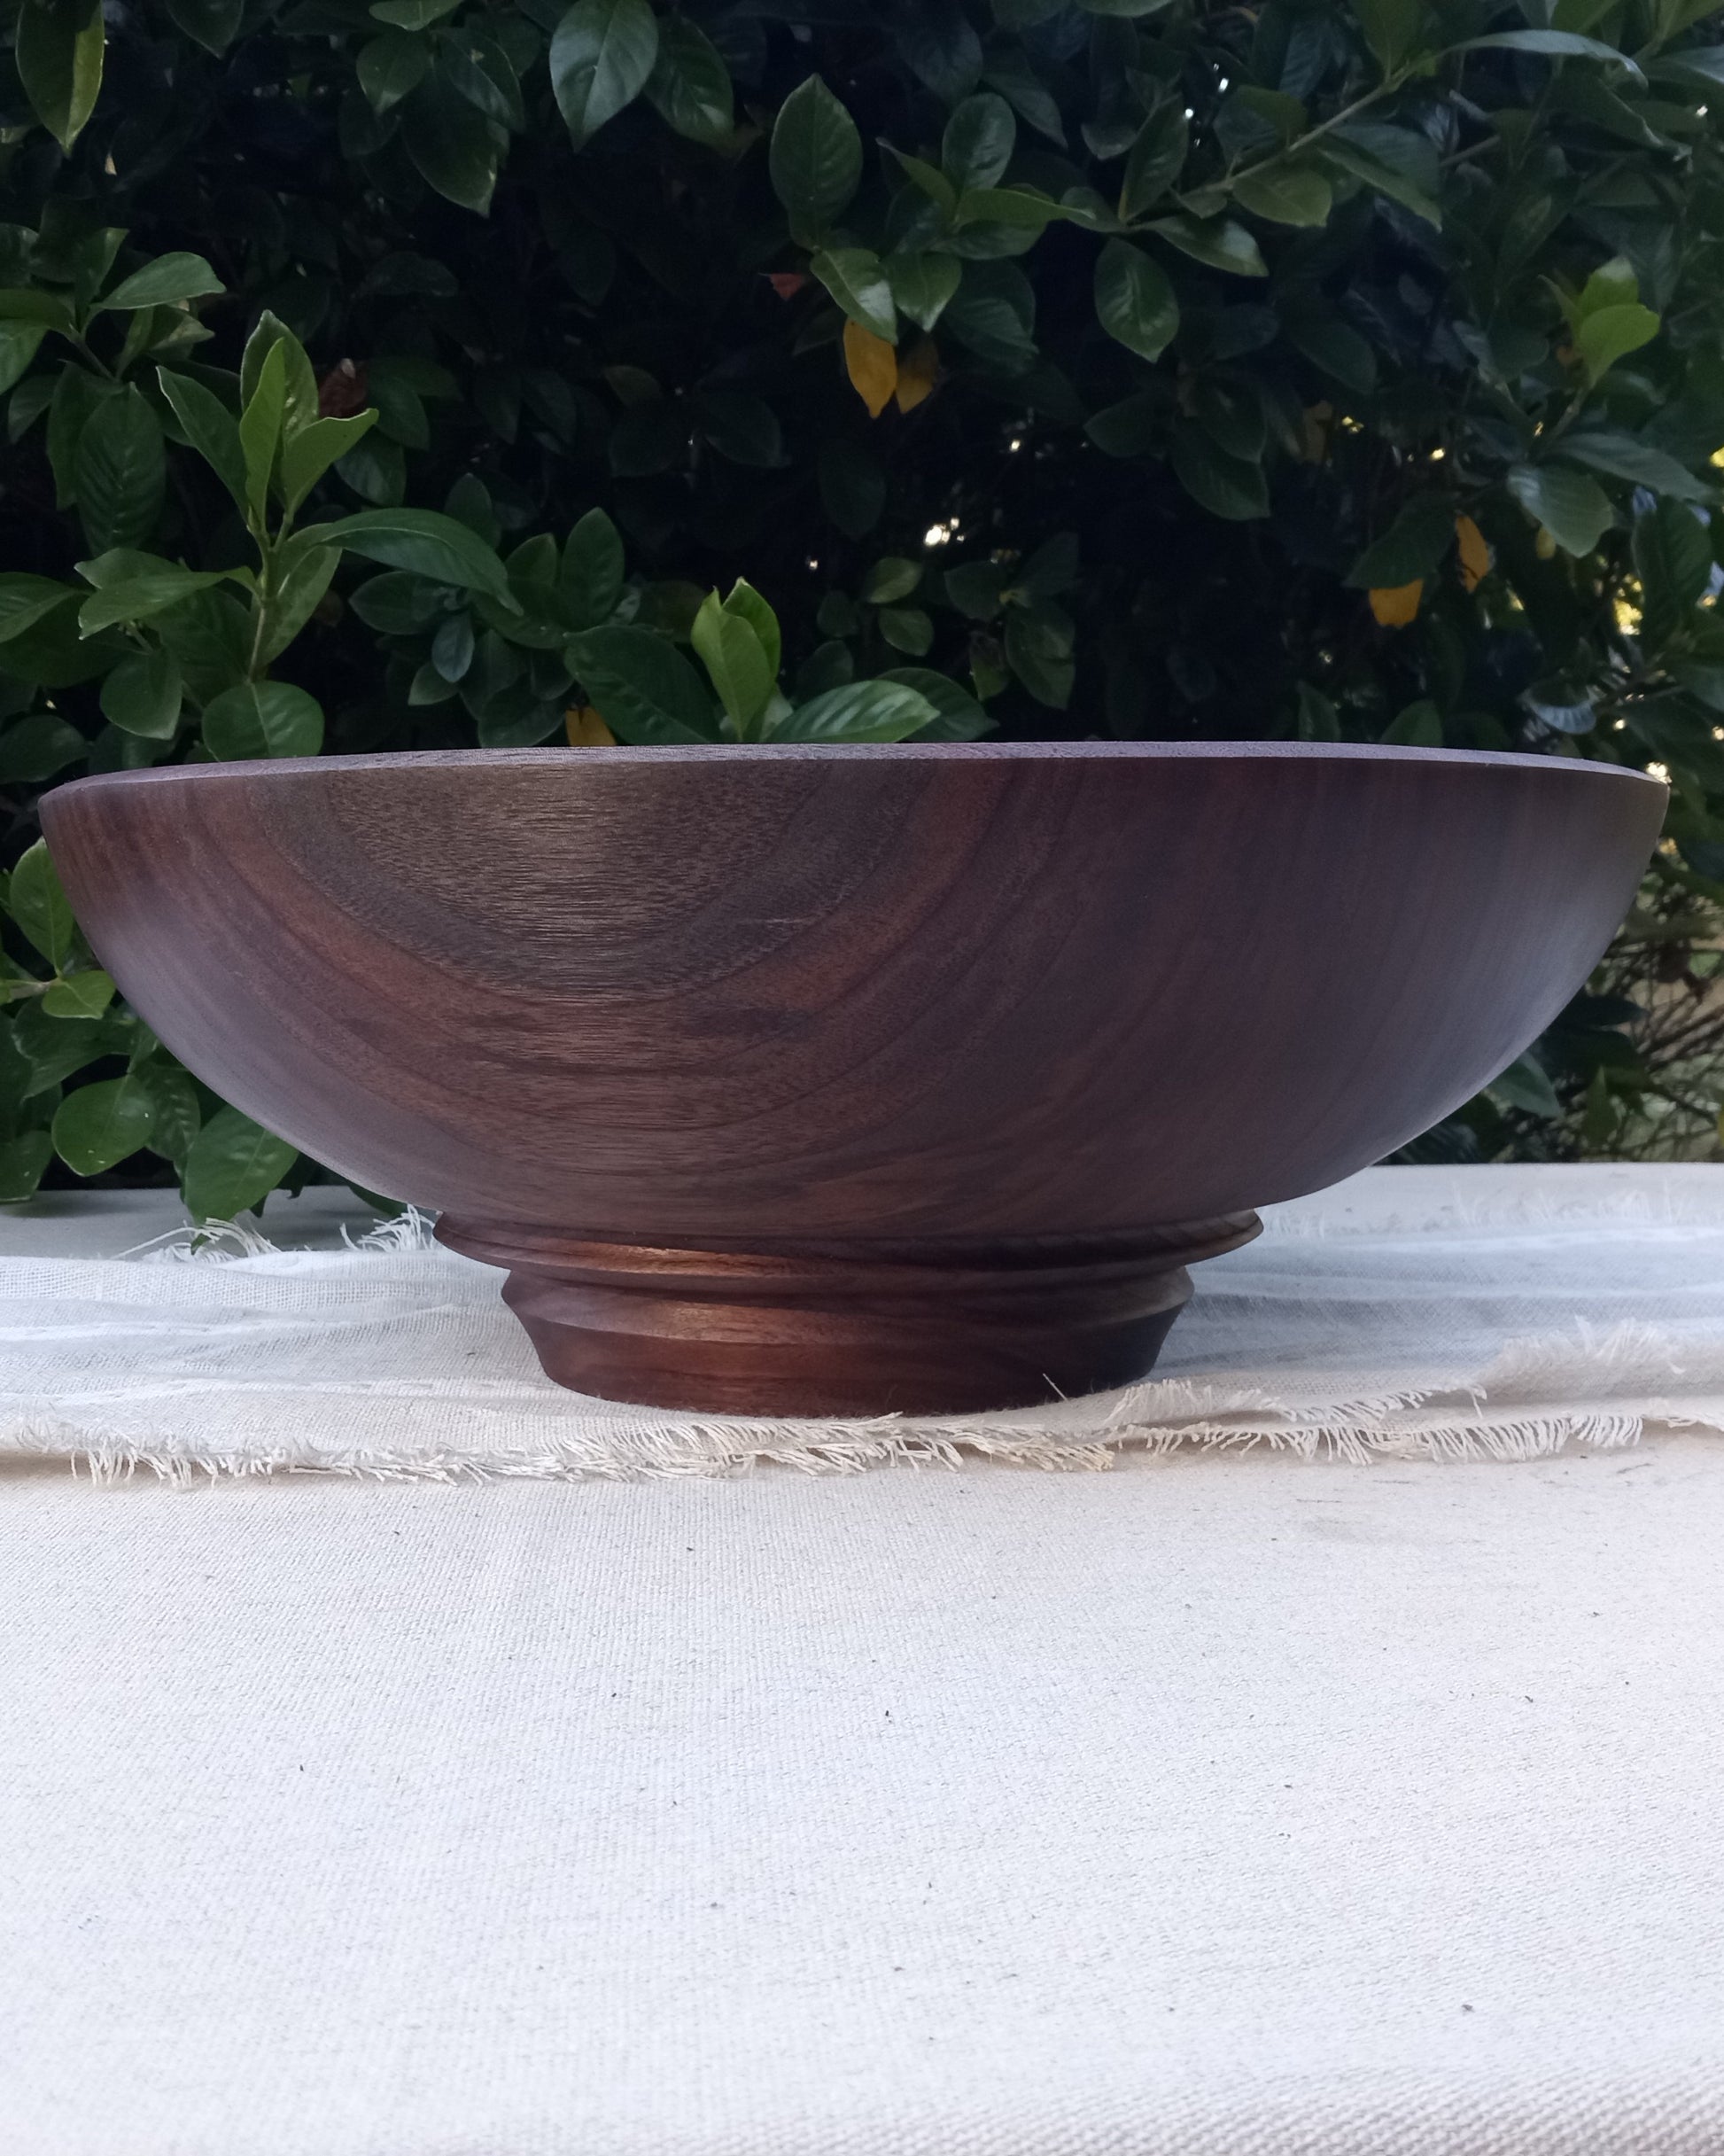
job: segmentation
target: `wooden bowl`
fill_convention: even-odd
[[[553,1378],[594,1394],[680,1407],[776,1414],[969,1411],[1043,1400],[1140,1376],[1191,1289],[1184,1267],[1256,1233],[1250,1207],[1324,1187],[1417,1135],[1501,1071],[1580,986],[1627,908],[1660,827],[1666,790],[1642,774],[1573,759],[1319,745],[1056,745],[543,750],[190,766],[80,780],[43,800],[43,826],[80,920],[128,1000],[193,1070],[252,1116],[359,1184],[438,1210],[446,1243],[510,1270],[506,1291]]]

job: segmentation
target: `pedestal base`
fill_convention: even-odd
[[[560,1384],[601,1397],[682,1410],[780,1417],[970,1413],[1038,1404],[1128,1382],[1145,1375],[1192,1288],[1185,1265],[1241,1245],[1260,1232],[1256,1216],[1247,1213],[1112,1238],[755,1245],[726,1249],[638,1246],[514,1226],[440,1221],[436,1234],[447,1247],[509,1272],[503,1296],[530,1335],[546,1373]]]

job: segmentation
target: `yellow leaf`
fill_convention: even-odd
[[[846,321],[842,337],[849,378],[866,406],[872,418],[878,418],[895,393],[898,378],[897,359],[894,346],[855,321]]]
[[[575,747],[617,746],[615,736],[596,709],[589,705],[570,708],[565,713],[565,729],[570,745]]]
[[[1423,579],[1401,587],[1374,588],[1368,593],[1371,608],[1377,623],[1386,627],[1401,627],[1409,625],[1417,618],[1422,596]]]
[[[1536,557],[1542,561],[1549,561],[1554,558],[1557,551],[1557,542],[1554,535],[1547,527],[1541,525],[1535,533],[1534,545]]]
[[[1493,564],[1491,549],[1476,523],[1468,516],[1463,514],[1456,517],[1456,525],[1460,570],[1464,588],[1471,594],[1491,571]]]
[[[932,338],[920,338],[897,366],[896,401],[900,413],[908,413],[927,398],[936,386],[941,374],[938,349]]]

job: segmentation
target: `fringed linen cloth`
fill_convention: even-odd
[[[814,1473],[990,1459],[1045,1469],[1107,1468],[1122,1448],[1269,1447],[1362,1464],[1380,1457],[1534,1459],[1571,1446],[1627,1447],[1658,1428],[1724,1431],[1724,1167],[1375,1169],[1315,1198],[1266,1210],[1262,1241],[1195,1270],[1197,1293],[1146,1382],[1053,1406],[963,1418],[777,1421],[624,1406],[566,1392],[546,1380],[500,1296],[502,1274],[442,1250],[412,1214],[329,1250],[275,1248],[294,1234],[293,1205],[272,1207],[267,1226],[193,1248],[187,1230],[168,1228],[123,1257],[55,1257],[51,1234],[15,1232],[0,1258],[0,1457],[57,1458],[105,1479],[146,1468],[167,1478],[307,1471],[390,1478],[630,1477],[731,1474],[769,1463]]]

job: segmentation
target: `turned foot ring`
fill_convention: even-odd
[[[510,1225],[439,1221],[439,1240],[467,1256],[509,1270],[504,1298],[528,1332],[547,1375],[566,1387],[602,1397],[688,1411],[775,1416],[964,1413],[1037,1404],[1126,1383],[1145,1375],[1192,1289],[1186,1265],[1243,1244],[1260,1231],[1256,1216],[1246,1213],[1127,1235],[1083,1239],[758,1244],[725,1249],[681,1244],[651,1247]]]

